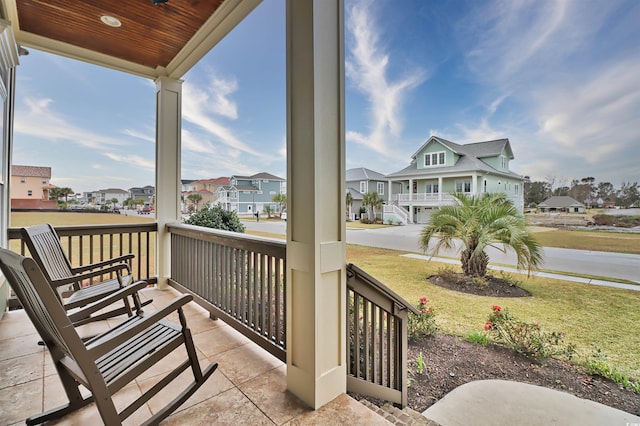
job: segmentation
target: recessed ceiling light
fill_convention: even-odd
[[[120,20],[119,19],[109,15],[102,15],[100,18],[103,23],[111,27],[120,27],[122,24]]]

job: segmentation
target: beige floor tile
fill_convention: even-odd
[[[185,348],[182,346],[173,351],[153,366],[139,376],[136,380],[141,381],[146,380],[152,377],[168,372],[187,359],[187,353]],[[207,362],[206,356],[196,348],[196,352],[199,360],[201,360],[201,365]]]
[[[6,360],[22,356],[36,353],[40,353],[44,351],[44,346],[37,344],[41,340],[37,334],[29,334],[29,335],[17,337],[9,339],[0,340],[0,361]]]
[[[282,365],[263,374],[253,379],[247,381],[239,385],[239,389],[269,417],[275,423],[280,425],[285,423],[293,418],[309,411],[305,403],[287,391],[286,376],[286,365]]]
[[[369,409],[359,402],[345,394],[342,394],[324,406],[314,411],[310,411],[297,417],[286,424],[287,426],[308,425],[337,426],[347,425],[354,426],[391,425],[391,423]]]
[[[32,381],[43,377],[44,372],[43,363],[44,353],[42,352],[6,360],[0,362],[0,388],[4,388]]]
[[[236,385],[243,383],[277,367],[282,366],[282,362],[254,344],[248,344],[214,356],[209,358],[219,363],[221,371]]]
[[[259,409],[236,388],[233,388],[221,394],[189,408],[178,412],[169,417],[163,424],[163,426],[182,426],[186,425],[193,426],[228,425],[238,426],[241,425],[274,425]]]
[[[5,314],[2,320],[2,327],[0,327],[0,340],[9,339],[22,336],[33,335],[37,335],[37,331],[29,319],[25,312],[21,310],[22,311],[13,311],[5,313]],[[20,312],[15,315],[14,312]]]
[[[0,390],[0,425],[6,425],[22,421],[24,425],[24,420],[31,415],[40,413],[42,410],[42,403],[43,397],[42,393],[43,387],[42,378],[25,383],[5,388]]]
[[[178,410],[185,409],[217,395],[232,388],[233,384],[219,371],[215,371],[209,378]],[[190,369],[184,372],[167,387],[148,402],[148,406],[154,414],[165,406],[193,381],[193,375]],[[145,392],[165,376],[161,375],[145,380],[138,381],[141,391]],[[201,364],[202,369],[206,368],[209,364],[208,360],[204,360]]]
[[[193,336],[195,345],[200,350],[209,358],[215,360],[215,356],[219,354],[247,344],[251,341],[239,333],[229,326],[225,325],[197,334]]]

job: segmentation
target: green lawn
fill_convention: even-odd
[[[416,305],[420,297],[426,296],[435,311],[438,325],[443,333],[463,336],[474,331],[481,332],[493,304],[509,308],[512,314],[527,322],[540,322],[544,330],[565,332],[565,341],[577,344],[579,356],[589,355],[595,345],[608,354],[609,363],[627,376],[640,379],[640,302],[640,292],[602,287],[545,278],[528,278],[524,275],[512,275],[522,282],[521,286],[532,293],[532,297],[514,298],[482,297],[443,289],[428,282],[427,278],[446,265],[435,262],[400,257],[401,252],[353,245],[347,245],[347,261],[356,264]]]
[[[130,216],[113,213],[99,213],[55,212],[11,212],[10,227],[22,227],[45,223],[49,223],[55,226],[107,224],[144,223],[152,222],[156,219],[151,215],[145,216]]]
[[[604,232],[600,231],[576,230],[571,230],[547,228],[548,232],[536,232],[535,237],[542,246],[586,250],[592,250],[636,254],[640,254],[640,233]]]

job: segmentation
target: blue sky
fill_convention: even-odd
[[[640,4],[635,0],[507,1],[345,0],[347,168],[365,167],[387,174],[408,166],[412,154],[433,134],[460,144],[509,137],[516,159],[510,164],[513,171],[540,181],[554,176],[556,184],[588,176],[620,186],[623,181],[640,181]],[[18,68],[13,164],[52,166],[52,183],[78,192],[154,184],[155,85],[152,81],[32,50]],[[269,172],[286,178],[285,41],[285,0],[266,0],[236,29],[183,78],[182,179],[195,179]]]

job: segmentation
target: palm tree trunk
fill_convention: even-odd
[[[483,251],[479,256],[473,256],[474,247],[469,247],[462,252],[461,259],[462,269],[465,275],[472,276],[480,277],[484,277],[486,274],[489,258],[487,254]]]

